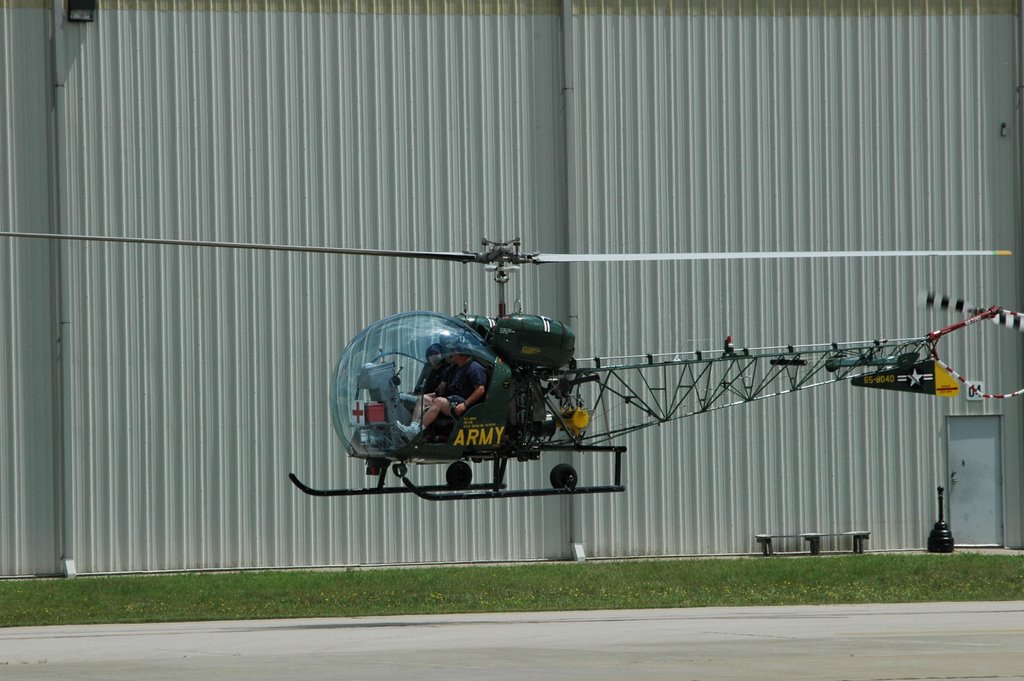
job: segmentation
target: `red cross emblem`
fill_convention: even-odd
[[[363,402],[359,401],[355,401],[352,413],[352,423],[356,425],[361,425],[365,424],[365,411]]]

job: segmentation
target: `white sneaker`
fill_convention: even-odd
[[[411,439],[416,437],[420,433],[422,428],[420,422],[413,422],[407,425],[397,421],[394,425],[407,437]]]

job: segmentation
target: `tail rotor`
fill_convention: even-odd
[[[957,380],[965,384],[972,384],[971,380],[951,367],[939,357],[936,346],[939,339],[952,332],[963,329],[976,322],[986,319],[998,325],[1024,332],[1024,313],[1012,311],[996,306],[982,308],[968,302],[961,298],[954,298],[947,295],[939,296],[932,292],[926,292],[922,298],[926,307],[937,307],[943,310],[958,312],[967,316],[967,318],[930,334],[929,338],[932,343],[932,354],[935,361]],[[1024,388],[1012,392],[990,393],[979,390],[973,393],[976,397],[987,399],[1000,399],[1024,396]]]
[[[931,308],[938,308],[945,311],[953,311],[972,317],[993,308],[980,307],[960,298],[954,298],[948,295],[940,296],[930,290],[923,295],[924,306]],[[988,318],[994,324],[1024,332],[1024,313],[1013,311],[998,307],[996,313]]]

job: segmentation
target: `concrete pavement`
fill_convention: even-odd
[[[231,622],[41,627],[0,629],[0,679],[102,679],[106,681],[158,679],[332,679],[446,681],[455,679],[531,681],[537,679],[1024,679],[1024,602],[723,608],[284,620]]]

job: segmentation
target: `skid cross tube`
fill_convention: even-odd
[[[401,480],[408,490],[425,500],[438,501],[535,497],[550,496],[570,496],[609,493],[624,492],[626,487],[622,484],[622,455],[627,449],[623,446],[577,446],[568,445],[544,447],[545,451],[614,452],[614,484],[567,488],[544,488],[509,490],[504,489],[503,479],[508,459],[495,460],[495,479],[493,484],[482,484],[466,490],[454,490],[444,487],[419,487],[406,476],[402,476]]]

